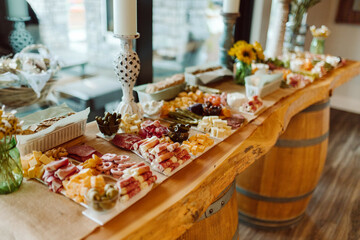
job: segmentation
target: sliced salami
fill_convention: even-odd
[[[95,153],[96,151],[97,150],[92,147],[84,144],[85,145],[79,145],[73,146],[67,149],[68,154],[76,155],[80,157],[86,157]]]
[[[112,139],[112,143],[117,146],[126,150],[132,150],[133,148],[133,144],[143,139],[139,136],[134,134],[120,133],[122,134],[118,134]]]
[[[231,117],[226,119],[227,121],[227,125],[231,127],[233,129],[235,129],[241,127],[245,120],[244,116],[243,116],[239,114],[235,114]]]
[[[98,157],[102,157],[102,154],[100,152],[96,151],[95,152],[91,154],[87,156],[79,156],[75,154],[69,154],[68,157],[72,158],[81,162],[84,162],[89,159],[93,157],[91,156],[94,154],[98,156]]]

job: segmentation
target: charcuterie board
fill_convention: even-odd
[[[254,120],[260,114],[278,101],[296,91],[296,88],[281,89],[262,99],[256,96],[250,98],[238,99],[242,104],[230,104],[227,98],[227,94],[236,91],[238,97],[244,95],[245,91],[244,87],[237,87],[231,90],[220,92],[216,89],[191,86],[179,93],[175,99],[165,101],[155,104],[146,104],[149,118],[144,119],[136,115],[121,116],[115,113],[96,119],[100,130],[95,136],[104,140],[104,144],[113,144],[121,149],[121,155],[88,146],[81,144],[60,151],[67,155],[61,155],[53,153],[57,149],[52,149],[50,153],[32,152],[32,156],[23,158],[22,163],[26,177],[40,179],[42,183],[48,185],[51,190],[62,194],[85,207],[83,214],[100,225],[104,224],[145,196],[154,188],[173,175],[183,169],[202,155]],[[111,193],[117,193],[114,205],[108,201],[113,200]],[[107,182],[105,178],[111,178],[114,184]],[[156,117],[150,115],[156,113]]]

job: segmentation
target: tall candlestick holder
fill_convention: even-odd
[[[126,114],[126,113],[131,115],[136,114],[142,119],[143,114],[142,109],[135,103],[133,93],[133,88],[138,77],[140,70],[140,61],[137,53],[133,51],[132,41],[140,37],[140,33],[133,35],[121,35],[115,34],[114,36],[120,39],[120,52],[114,60],[114,70],[122,86],[122,91],[123,93],[122,100],[115,110],[122,115]]]
[[[14,22],[14,28],[11,32],[9,36],[9,41],[10,45],[15,53],[17,53],[21,51],[25,47],[34,43],[33,37],[31,35],[26,29],[25,25],[25,21],[28,21],[32,18],[28,17],[7,17],[7,20]]]
[[[230,56],[229,57],[228,52],[234,43],[234,27],[236,20],[240,15],[240,13],[226,13],[222,12],[221,14],[223,17],[224,26],[224,30],[222,36],[220,40],[220,62],[221,66],[225,67],[231,70],[232,70],[233,66],[232,60]]]

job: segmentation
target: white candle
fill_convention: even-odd
[[[8,17],[17,18],[29,17],[28,6],[26,0],[7,0],[6,3],[7,11],[7,15]]]
[[[224,0],[223,3],[223,7],[222,12],[225,13],[238,13],[239,11],[240,0]]]
[[[135,35],[137,32],[137,0],[113,0],[113,5],[114,27],[114,34],[121,35]]]

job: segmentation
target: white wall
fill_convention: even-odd
[[[252,18],[252,23],[250,35],[250,43],[255,43],[253,42],[258,41],[263,47],[265,50],[267,36],[267,32],[270,16],[271,4],[272,0],[254,0],[254,6]]]
[[[309,26],[314,25],[318,27],[325,24],[332,32],[325,44],[325,53],[326,53],[343,57],[347,59],[360,61],[360,25],[346,24],[339,24],[335,23],[338,5],[340,0],[322,0],[321,2],[309,10],[307,22]],[[331,100],[331,107],[360,114],[360,76],[359,76],[336,89]],[[250,42],[259,41],[265,49],[266,44],[266,35],[268,28],[271,4],[272,0],[255,0],[252,22]],[[305,50],[309,50],[310,43],[312,39],[310,31],[307,32]]]
[[[348,24],[339,24],[335,22],[338,6],[340,0],[322,0],[321,2],[309,10],[307,22],[309,26],[314,25],[318,27],[322,25],[326,25],[331,30],[331,34],[325,43],[325,53],[340,56],[348,59],[360,61],[360,25]],[[334,94],[331,100],[331,107],[353,112],[360,114],[360,75],[349,82],[341,86],[334,91]],[[310,44],[312,37],[309,31],[307,34],[305,49],[309,49]]]

